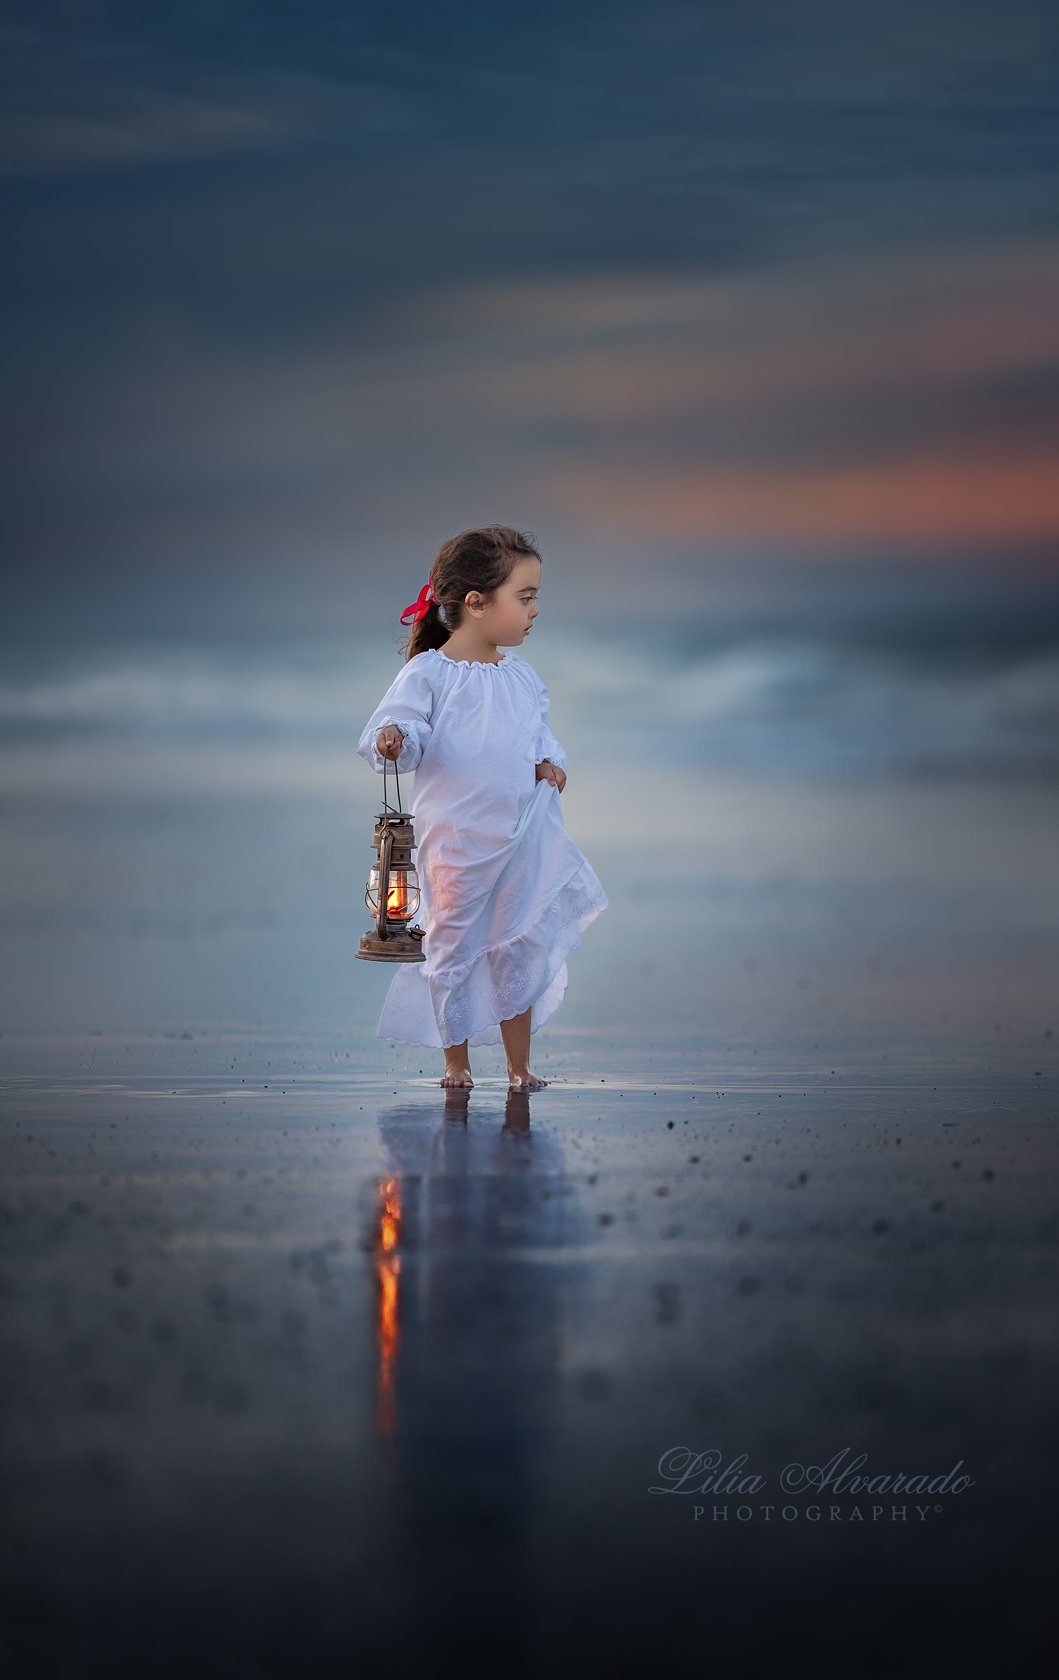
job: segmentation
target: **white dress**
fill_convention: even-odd
[[[471,1046],[500,1043],[500,1023],[532,1007],[531,1030],[535,1032],[560,1006],[567,986],[566,955],[580,945],[582,932],[609,903],[594,870],[566,832],[558,789],[535,775],[535,765],[545,758],[567,771],[567,755],[550,731],[548,692],[529,662],[506,652],[498,662],[454,660],[437,648],[421,652],[405,663],[363,729],[356,751],[380,773],[395,766],[376,751],[375,738],[385,724],[395,724],[406,736],[396,769],[415,772],[412,796],[402,801],[412,813],[421,902],[414,919],[424,930],[423,961],[398,965],[383,1006],[376,1035],[389,1041],[443,1048],[467,1040]]]

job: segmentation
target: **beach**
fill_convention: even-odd
[[[150,1662],[157,1672],[284,1672],[295,1663],[381,1674],[496,1634],[517,1673],[537,1672],[559,1646],[586,1639],[602,1663],[700,1650],[704,1617],[713,1655],[760,1654],[827,1618],[827,1648],[877,1618],[863,1673],[890,1673],[905,1642],[909,1600],[927,1617],[912,1671],[969,1646],[969,1582],[989,1578],[989,1608],[973,1622],[976,1649],[1031,1661],[1043,1651],[1050,1525],[1042,1491],[1053,1473],[1055,1133],[1051,1090],[1022,1048],[973,1073],[929,1052],[887,1069],[790,1047],[765,1062],[746,1045],[721,1047],[708,1082],[699,1055],[672,1047],[633,1077],[627,1045],[570,1037],[546,1057],[552,1083],[535,1097],[508,1096],[496,1077],[459,1097],[424,1076],[313,1066],[306,1043],[228,1042],[225,1067],[191,1070],[193,1043],[165,1050],[167,1073],[121,1071],[107,1042],[64,1047],[76,1070],[15,1079],[5,1131],[5,1420],[8,1532],[4,1621],[15,1674]],[[937,1496],[781,1486],[792,1465],[821,1469],[838,1457],[867,1475],[972,1479]],[[613,1071],[583,1078],[589,1042]],[[710,1469],[731,1474],[720,1490],[696,1495]],[[706,1456],[698,1477],[682,1478],[688,1452]]]
[[[1059,629],[1054,8],[1013,5],[539,7],[139,6],[18,6],[5,21],[5,585],[0,679],[0,1680],[381,1680],[814,1675],[814,1680],[1034,1680],[1052,1670],[1059,1375]],[[503,1043],[471,1048],[472,1088],[442,1089],[444,1038],[488,1035],[418,980],[357,953],[376,927],[386,812],[408,820],[423,882],[392,880],[385,901],[480,971],[491,966],[509,1019],[536,1007],[527,1091],[510,1092]],[[357,745],[391,705],[427,773],[376,773]],[[468,878],[459,860],[525,856],[502,813],[547,814],[541,868]],[[585,858],[607,901],[560,963],[551,928],[600,904]]]
[[[511,1097],[499,1047],[475,1054],[473,1091],[442,1092],[440,1055],[374,1038],[389,968],[354,961],[378,787],[326,792],[330,746],[314,779],[269,789],[246,752],[244,784],[223,791],[208,752],[194,783],[107,768],[107,744],[94,748],[94,785],[45,784],[46,756],[15,755],[6,812],[3,1248],[6,1672],[310,1673],[394,1674],[476,1648],[521,1675],[587,1650],[594,1665],[771,1658],[808,1639],[835,1670],[854,1646],[859,1674],[948,1672],[971,1658],[1040,1662],[1055,1455],[1056,931],[1049,883],[1057,814],[1039,777],[826,777],[643,768],[623,826],[608,814],[598,763],[569,783],[565,821],[600,873],[612,906],[570,956],[568,997],[531,1048],[544,1091]],[[665,867],[669,831],[694,835]]]

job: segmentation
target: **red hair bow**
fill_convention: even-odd
[[[399,620],[403,624],[417,621],[427,613],[430,603],[436,599],[433,594],[431,583],[429,581],[422,588],[416,601],[404,609]]]

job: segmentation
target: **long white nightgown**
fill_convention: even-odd
[[[377,1036],[395,1042],[445,1047],[467,1040],[470,1045],[501,1043],[500,1023],[532,1006],[531,1029],[534,1033],[560,1006],[567,986],[566,955],[580,945],[582,933],[609,903],[599,879],[565,829],[559,789],[535,776],[535,765],[545,758],[567,771],[567,755],[549,729],[549,696],[529,662],[509,651],[497,663],[455,660],[435,647],[407,660],[363,729],[356,751],[378,772],[395,766],[376,751],[375,738],[385,724],[395,724],[406,736],[396,769],[415,772],[412,797],[403,801],[412,812],[421,903],[415,919],[424,930],[423,960],[397,966],[378,1021]]]

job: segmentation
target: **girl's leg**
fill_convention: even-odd
[[[443,1048],[446,1066],[445,1073],[440,1082],[442,1087],[474,1087],[469,1064],[468,1043],[466,1039],[460,1043]]]
[[[532,1007],[521,1014],[500,1023],[501,1032],[507,1055],[509,1081],[511,1089],[528,1090],[538,1090],[548,1083],[532,1073],[529,1066]]]

